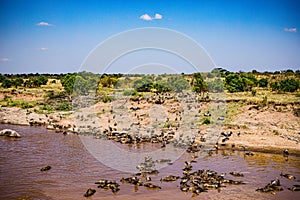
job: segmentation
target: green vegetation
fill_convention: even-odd
[[[134,81],[133,86],[134,89],[139,92],[153,92],[157,93],[174,92],[181,92],[185,90],[189,89],[190,86],[188,81],[181,75],[170,75],[170,77],[166,78],[165,78],[161,76],[156,77],[146,76],[143,77]]]
[[[252,96],[256,96],[257,90],[253,89],[251,90]]]
[[[238,92],[251,91],[253,87],[257,85],[257,79],[252,74],[240,73],[228,73],[225,78],[225,84],[228,91],[232,93],[234,92]]]
[[[202,92],[203,93],[207,91],[208,91],[207,85],[202,76],[201,73],[194,73],[192,78],[192,82],[191,83],[193,91],[199,94]]]
[[[0,102],[2,106],[17,106],[26,109],[34,108],[43,112],[53,112],[57,110],[68,110],[72,109],[71,101],[75,95],[85,95],[94,94],[96,97],[96,101],[109,102],[113,101],[113,94],[122,94],[135,101],[154,93],[158,94],[170,92],[184,92],[193,91],[199,95],[198,97],[199,101],[204,99],[208,101],[213,97],[212,93],[218,93],[222,92],[226,93],[226,100],[234,102],[239,102],[252,103],[264,107],[274,102],[279,103],[290,103],[297,102],[299,97],[300,77],[300,70],[290,70],[271,72],[259,72],[255,70],[251,72],[230,72],[221,68],[217,68],[208,73],[180,74],[145,75],[135,74],[130,74],[126,75],[118,74],[105,74],[101,75],[83,71],[83,72],[63,74],[17,74],[13,75],[5,74],[0,74],[0,85],[3,96]],[[28,94],[28,101],[22,98]],[[11,98],[5,97],[5,95],[11,96]],[[34,96],[34,100],[30,99]]]
[[[67,102],[61,102],[58,108],[57,109],[57,110],[62,111],[69,111],[73,108],[72,107],[71,103]]]
[[[210,92],[224,92],[224,84],[221,78],[218,78],[214,79],[214,80],[207,83],[209,93]]]
[[[207,125],[211,123],[211,121],[209,117],[204,117],[203,120],[203,124]]]
[[[264,87],[265,89],[268,85],[268,81],[269,82],[267,78],[263,78],[259,80],[258,83],[259,87]]]
[[[124,90],[123,93],[124,96],[139,96],[139,93],[135,90]]]
[[[280,134],[278,130],[273,130],[273,132],[275,135],[279,135]]]

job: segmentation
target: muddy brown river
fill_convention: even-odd
[[[7,125],[1,124],[0,129],[8,128],[13,129],[19,132],[23,138],[15,139],[0,137],[0,199],[6,200],[13,199],[27,200],[36,199],[89,199],[93,200],[98,199],[177,199],[256,199],[300,199],[300,192],[291,192],[287,188],[295,184],[300,184],[300,157],[294,156],[290,156],[287,162],[283,155],[259,153],[256,151],[254,156],[244,156],[244,152],[240,151],[219,151],[211,156],[205,156],[198,159],[197,163],[193,163],[193,170],[204,169],[210,169],[220,173],[226,173],[226,178],[244,181],[246,185],[229,185],[219,190],[212,190],[202,193],[195,197],[192,197],[192,193],[184,193],[179,190],[179,180],[170,183],[166,182],[160,182],[161,178],[171,174],[181,176],[184,165],[184,161],[191,159],[191,155],[186,153],[176,160],[173,164],[159,170],[159,175],[151,175],[152,182],[162,187],[162,190],[151,190],[141,186],[137,188],[132,185],[120,183],[120,191],[114,194],[109,190],[98,189],[94,183],[100,179],[106,179],[119,181],[122,177],[130,177],[132,174],[116,170],[108,167],[100,162],[92,156],[82,143],[78,135],[69,135],[65,136],[54,131],[49,131],[42,127],[34,127]],[[274,194],[262,193],[254,191],[259,187],[263,187],[278,176],[284,190]],[[96,188],[96,193],[91,197],[83,197],[83,195],[89,187]],[[155,147],[155,144],[144,144],[138,149],[134,151],[144,151]],[[292,174],[297,178],[294,180],[289,180],[280,176],[280,172]],[[232,171],[242,172],[245,177],[233,177],[228,173]],[[40,169],[49,164],[52,168],[48,171],[41,172]],[[110,162],[116,162],[112,153]],[[123,148],[130,150],[131,147],[127,146]],[[131,162],[125,159],[121,162]]]

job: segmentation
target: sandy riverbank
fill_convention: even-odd
[[[123,105],[124,102],[104,103],[100,102],[89,108],[80,109],[76,112],[66,113],[68,112],[60,112],[49,114],[38,114],[25,109],[21,109],[16,107],[0,107],[0,123],[20,125],[30,125],[31,122],[37,122],[37,125],[41,125],[50,128],[55,128],[56,125],[61,127],[56,130],[64,130],[78,132],[102,132],[110,128],[117,131],[125,130],[132,132],[147,133],[150,123],[153,130],[150,134],[155,134],[159,135],[161,131],[166,132],[174,131],[174,136],[178,138],[180,134],[188,132],[188,127],[194,132],[200,131],[192,127],[179,126],[180,122],[178,112],[186,109],[184,105],[180,105],[175,101],[171,99],[161,104],[156,104],[150,101],[143,101],[138,103],[133,101],[127,102]],[[300,120],[294,113],[293,106],[271,106],[261,109],[254,109],[255,105],[245,105],[240,108],[242,112],[234,116],[231,123],[219,127],[218,139],[219,148],[232,148],[238,150],[242,150],[244,145],[248,151],[257,151],[275,153],[282,153],[283,149],[288,149],[290,153],[300,155]],[[201,134],[196,135],[196,142],[201,143],[201,138],[208,138],[207,131],[210,127],[206,125],[200,125]],[[193,114],[199,110],[204,110],[208,106],[203,103],[185,113]],[[225,137],[219,135],[222,131],[227,132],[233,131],[228,141],[222,142]],[[166,117],[172,125],[168,127],[165,126],[166,122]],[[137,110],[133,110],[129,108],[140,108]],[[117,109],[122,107],[124,110]],[[187,118],[190,115],[185,114]],[[202,111],[199,115],[203,115]]]

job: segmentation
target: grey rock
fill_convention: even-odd
[[[20,138],[21,136],[19,133],[14,130],[8,129],[4,129],[0,131],[0,136],[5,136],[9,137]]]

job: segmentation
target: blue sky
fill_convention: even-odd
[[[98,44],[111,36],[131,29],[147,27],[158,27],[171,29],[182,33],[192,38],[207,51],[217,66],[233,71],[248,71],[254,69],[261,71],[270,71],[288,69],[300,69],[300,1],[290,0],[267,0],[263,1],[249,0],[237,0],[181,1],[153,0],[123,1],[108,0],[104,1],[75,1],[11,0],[0,0],[0,73],[61,73],[78,71],[85,58]],[[127,67],[135,67],[134,55],[114,64],[115,71],[121,71]],[[174,59],[174,65],[181,65],[180,71],[188,73],[188,68],[184,68],[185,63]],[[151,62],[149,58],[144,62]]]

